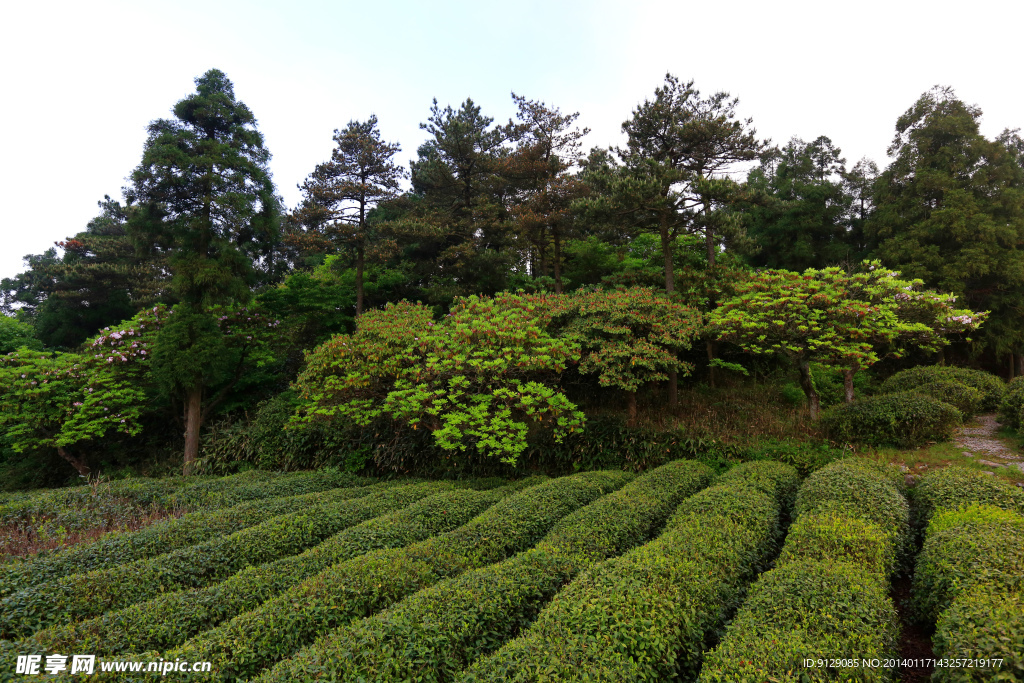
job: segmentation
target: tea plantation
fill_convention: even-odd
[[[895,681],[901,678],[901,614],[933,633],[934,658],[973,664],[935,665],[933,681],[1022,681],[1024,672],[1024,491],[970,470],[950,468],[926,475],[910,492],[896,467],[847,458],[822,467],[803,479],[791,465],[770,461],[741,463],[719,475],[699,461],[677,460],[640,475],[618,471],[586,472],[559,478],[370,481],[334,471],[115,482],[98,491],[84,487],[0,498],[0,521],[68,528],[145,505],[172,506],[181,513],[140,529],[0,563],[0,680],[28,680],[391,681],[443,682],[550,681]],[[913,574],[910,604],[894,601],[893,580]],[[96,655],[94,670],[71,672],[71,655]],[[38,673],[26,675],[27,656],[37,656]],[[209,662],[208,671],[189,672],[183,665]]]

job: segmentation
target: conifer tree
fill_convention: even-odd
[[[131,177],[132,185],[124,191],[127,199],[136,205],[128,229],[142,249],[165,256],[172,276],[171,288],[181,303],[155,343],[154,370],[161,384],[184,403],[185,427],[185,469],[187,473],[198,454],[200,425],[205,417],[202,402],[210,378],[221,375],[224,343],[223,336],[208,311],[210,305],[248,300],[257,274],[256,265],[270,256],[279,239],[279,206],[268,166],[270,156],[250,108],[235,98],[233,85],[222,71],[214,69],[195,79],[196,92],[175,104],[174,119],[160,119],[150,123],[142,161]]]

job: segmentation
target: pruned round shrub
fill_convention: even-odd
[[[934,623],[940,614],[960,595],[976,586],[987,585],[1013,589],[1024,586],[1024,516],[987,505],[977,505],[961,510],[941,510],[936,512],[931,519],[922,550],[918,557],[913,585],[914,611],[925,623]]]
[[[941,380],[959,382],[975,388],[982,392],[983,396],[980,408],[988,411],[998,409],[1007,386],[1000,378],[987,372],[966,368],[946,366],[918,366],[897,373],[881,384],[879,394],[897,393],[915,390],[925,384]]]
[[[980,390],[959,381],[942,379],[922,384],[912,391],[934,398],[954,406],[959,410],[965,418],[977,414],[984,400],[984,394]]]
[[[914,447],[930,441],[943,441],[951,438],[956,428],[962,424],[962,415],[958,409],[949,404],[931,397],[911,392],[903,392],[876,396],[828,409],[822,414],[821,425],[831,440],[844,443],[861,443],[873,445],[893,445],[903,447]]]
[[[951,466],[946,468],[933,470],[924,475],[911,492],[914,503],[915,526],[922,526],[927,523],[937,509],[959,509],[974,504],[986,504],[1024,514],[1024,490],[1006,482],[972,469],[960,466]]]
[[[941,658],[958,658],[970,660],[1002,660],[999,666],[954,668],[950,667],[937,667],[931,680],[940,683],[951,683],[991,681],[996,674],[1002,677],[997,680],[1014,681],[1024,680],[1024,590],[1005,592],[1000,589],[993,590],[988,587],[979,587],[955,599],[953,604],[939,619],[933,641],[935,656]]]
[[[999,408],[999,419],[1002,423],[1015,429],[1020,429],[1024,424],[1024,376],[1015,379],[1009,383]]]

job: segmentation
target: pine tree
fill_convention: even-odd
[[[297,214],[307,222],[319,226],[320,232],[351,247],[355,256],[356,280],[356,315],[362,315],[364,301],[363,280],[368,244],[368,214],[378,203],[396,197],[400,182],[408,173],[391,160],[400,150],[399,144],[384,142],[378,129],[376,115],[364,122],[351,121],[343,131],[335,130],[333,138],[337,145],[330,161],[319,165],[300,187],[305,195],[305,201]]]
[[[150,123],[142,161],[131,177],[132,185],[124,191],[127,199],[137,206],[127,227],[141,248],[166,257],[172,277],[171,288],[181,303],[157,340],[154,371],[173,396],[183,398],[185,419],[185,469],[187,473],[198,454],[199,430],[205,415],[202,407],[204,388],[219,374],[223,339],[208,311],[209,305],[248,300],[261,261],[267,262],[279,240],[279,207],[268,165],[270,156],[251,110],[235,98],[232,82],[222,72],[214,69],[195,79],[196,92],[175,104],[174,119],[160,119]]]
[[[957,294],[970,309],[992,311],[989,320],[976,337],[995,354],[1015,354],[1024,350],[1024,236],[1024,180],[1016,132],[1008,131],[996,140],[987,140],[979,131],[980,109],[957,99],[951,88],[937,87],[925,93],[897,122],[895,139],[888,150],[894,161],[880,176],[874,188],[875,210],[865,229],[876,245],[874,254],[887,265],[900,268],[908,276],[923,279],[927,285]]]

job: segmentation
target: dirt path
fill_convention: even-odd
[[[955,438],[955,442],[965,457],[977,458],[976,462],[990,468],[989,474],[994,474],[993,470],[1003,467],[1012,467],[1024,472],[1024,458],[995,435],[1000,425],[994,414],[986,414],[976,417],[977,426],[961,428]]]

